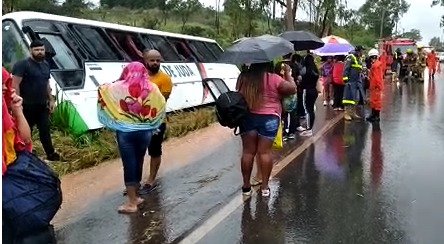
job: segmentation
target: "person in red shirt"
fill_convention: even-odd
[[[370,95],[369,104],[372,110],[371,115],[366,120],[370,122],[375,122],[380,120],[380,113],[382,105],[382,101],[383,79],[383,65],[381,61],[380,62],[378,58],[379,52],[375,49],[371,49],[368,54],[370,61],[371,65],[369,75],[369,91]]]
[[[339,111],[340,111],[344,110],[344,106],[342,102],[345,84],[343,80],[344,58],[344,56],[335,56],[335,61],[332,68],[332,75],[333,95],[334,99],[333,100],[333,106],[334,110]]]

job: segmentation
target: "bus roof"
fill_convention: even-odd
[[[49,14],[37,12],[27,11],[20,11],[18,12],[13,12],[2,16],[2,20],[8,19],[12,19],[21,25],[23,21],[30,20],[51,20],[71,23],[76,24],[107,28],[116,30],[125,31],[157,35],[162,36],[166,36],[176,38],[216,43],[216,41],[212,39],[188,35],[178,34],[174,33],[135,27],[104,22],[92,20],[82,19],[63,16]]]

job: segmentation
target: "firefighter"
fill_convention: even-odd
[[[428,69],[429,79],[430,80],[434,79],[434,76],[436,72],[436,68],[438,64],[437,63],[437,57],[435,52],[436,51],[432,49],[432,50],[427,56],[427,61],[426,59]]]
[[[405,75],[405,80],[406,82],[409,77],[409,72],[412,71],[412,73],[416,71],[415,68],[416,68],[417,60],[417,56],[411,49],[407,49],[406,52],[406,56],[403,61],[403,65],[405,66]]]
[[[371,114],[366,120],[370,122],[375,122],[380,120],[380,115],[382,99],[383,83],[383,74],[384,70],[383,63],[378,59],[379,53],[376,49],[371,49],[368,54],[370,62],[369,79],[369,105],[371,109]]]
[[[424,74],[426,66],[426,55],[422,46],[418,45],[418,54],[417,63],[416,67],[419,79],[419,80],[423,82],[424,80]]]
[[[391,66],[392,72],[392,82],[397,81],[399,81],[401,69],[403,65],[402,60],[403,62],[403,55],[400,48],[397,48],[393,54],[393,61]]]
[[[355,119],[362,119],[357,113],[357,103],[364,100],[364,94],[362,80],[362,75],[363,67],[361,59],[363,50],[366,50],[362,46],[358,45],[352,53],[347,56],[346,61],[344,65],[343,78],[344,83],[345,81],[345,87],[343,99],[343,103],[345,107],[344,119],[348,121]]]

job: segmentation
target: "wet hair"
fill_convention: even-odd
[[[41,40],[35,40],[31,42],[30,47],[31,48],[40,47],[44,46],[44,42]]]
[[[319,71],[314,59],[315,58],[311,55],[307,55],[305,58],[304,63],[304,65],[306,68],[307,73],[311,73],[314,72],[319,73]]]
[[[292,62],[294,63],[298,62],[296,63],[300,63],[302,59],[302,56],[298,54],[294,54],[291,59]]]
[[[344,61],[345,60],[345,56],[343,55],[338,55],[334,57],[336,61]]]
[[[242,64],[241,67],[241,72],[243,73],[247,71],[248,71],[249,67],[248,65],[244,64]]]
[[[243,95],[246,101],[250,108],[257,108],[261,105],[263,97],[264,88],[264,84],[263,80],[265,74],[271,71],[272,67],[272,63],[261,63],[251,64],[249,68],[240,74],[239,79],[238,77],[239,83],[240,91]]]

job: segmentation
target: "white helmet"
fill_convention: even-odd
[[[369,50],[368,55],[369,57],[374,56],[379,56],[379,54],[378,50],[374,49],[370,49],[372,50]]]

